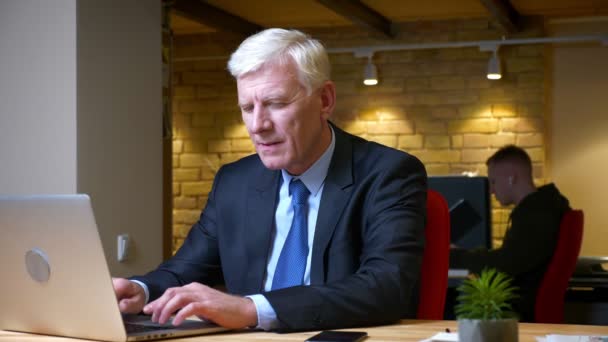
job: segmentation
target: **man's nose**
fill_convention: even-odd
[[[269,129],[269,122],[266,111],[263,106],[256,106],[253,111],[252,126],[252,131],[255,132],[260,132]]]

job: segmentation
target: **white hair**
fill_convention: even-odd
[[[257,71],[266,65],[273,64],[286,65],[293,61],[297,69],[299,82],[306,88],[309,94],[314,90],[318,88],[326,81],[330,79],[330,66],[328,57],[324,47],[320,42],[297,30],[288,30],[276,28],[270,28],[246,38],[231,56],[228,62],[228,70],[236,79],[248,73]]]

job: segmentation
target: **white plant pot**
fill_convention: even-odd
[[[486,320],[468,319],[458,319],[458,333],[460,342],[518,342],[518,321],[514,319]]]

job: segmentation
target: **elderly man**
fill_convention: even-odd
[[[388,323],[415,314],[416,291],[423,249],[423,233],[425,220],[426,175],[423,165],[413,156],[345,133],[328,121],[336,102],[335,84],[330,81],[330,67],[326,52],[319,42],[296,30],[269,29],[247,38],[231,56],[227,66],[237,83],[238,105],[257,154],[224,166],[217,173],[206,207],[176,255],[148,274],[130,279],[113,279],[121,311],[151,313],[154,321],[165,322],[175,313],[174,324],[179,324],[186,316],[196,315],[230,328],[254,327],[280,331],[313,330]],[[223,283],[228,293],[221,292],[210,287]]]

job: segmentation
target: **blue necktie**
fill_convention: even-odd
[[[307,200],[310,193],[304,184],[299,180],[292,180],[289,186],[289,191],[292,196],[292,204],[294,211],[294,215],[291,227],[283,247],[276,267],[272,285],[272,290],[295,286],[302,285],[305,271],[308,252],[308,229],[307,225],[308,209],[308,204]]]

